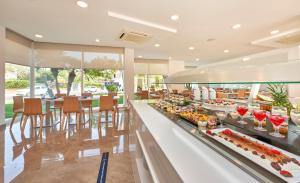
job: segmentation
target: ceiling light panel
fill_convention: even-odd
[[[43,38],[43,36],[39,34],[35,34],[35,37],[38,38]]]
[[[269,33],[272,35],[279,33],[279,30],[274,30]]]
[[[108,12],[108,16],[123,20],[130,22],[131,22],[143,25],[154,28],[170,32],[175,33],[177,33],[177,30],[173,28],[167,27],[162,25],[147,21],[132,17],[109,11]]]
[[[88,5],[85,1],[79,0],[75,3],[80,7],[83,8],[87,8],[88,6]]]
[[[239,29],[241,26],[241,24],[236,24],[232,26],[232,29]]]
[[[175,21],[179,19],[179,15],[172,15],[170,18],[170,19]]]

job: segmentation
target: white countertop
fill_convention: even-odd
[[[226,159],[209,147],[175,124],[166,117],[158,112],[146,103],[148,101],[131,101],[132,105],[135,109],[162,150],[172,165],[184,182],[191,183],[197,182],[222,183],[228,182],[229,183],[253,183],[258,181],[248,174]]]

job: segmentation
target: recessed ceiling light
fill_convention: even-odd
[[[225,51],[224,49],[224,53],[228,53],[230,51],[226,49]]]
[[[172,15],[170,18],[170,19],[175,21],[179,19],[179,15]]]
[[[241,26],[241,24],[236,24],[231,27],[234,29],[239,29]]]
[[[43,36],[39,34],[35,34],[35,37],[38,38],[43,38]]]
[[[177,30],[173,28],[167,27],[162,25],[147,21],[132,17],[109,11],[108,12],[108,16],[123,20],[130,22],[131,22],[143,25],[150,27],[155,28],[166,31],[174,33],[177,33]]]
[[[196,48],[192,46],[187,49],[191,50],[194,50]]]
[[[214,41],[216,40],[214,38],[210,38],[205,41],[209,42]]]
[[[279,30],[274,30],[269,33],[272,35],[279,33]]]
[[[87,8],[88,6],[88,5],[85,1],[79,0],[75,3],[80,7],[83,8]]]
[[[243,61],[246,62],[244,61],[249,61],[250,59],[250,57],[245,57],[241,60]]]
[[[197,58],[196,57],[196,61],[199,61],[201,59]]]
[[[160,44],[156,44],[153,46],[157,47],[160,47]]]
[[[138,58],[142,58],[144,56],[140,55],[139,54]]]
[[[100,42],[100,40],[98,39],[94,40],[97,42]]]

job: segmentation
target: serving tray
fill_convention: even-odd
[[[204,130],[200,130],[206,135],[222,144],[255,163],[287,182],[292,183],[300,183],[300,166],[294,162],[295,160],[300,162],[300,157],[284,150],[268,144],[256,139],[249,136],[228,128],[220,128],[222,129]],[[281,164],[276,161],[272,161],[267,154],[259,152],[248,150],[246,151],[247,144],[243,145],[238,143],[234,141],[229,141],[229,139],[225,140],[223,135],[223,137],[218,136],[220,132],[225,130],[230,130],[232,133],[242,137],[249,140],[254,143],[264,146],[272,150],[268,152],[279,153],[283,156],[287,156],[289,161],[287,163],[284,159]],[[282,175],[279,170],[274,169],[274,165],[280,166],[282,170],[289,171],[292,175],[292,177],[287,177]],[[264,155],[264,158],[261,156]],[[292,161],[290,160],[295,159]]]

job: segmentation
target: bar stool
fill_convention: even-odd
[[[55,120],[57,119],[56,110],[59,110],[60,118],[60,122],[61,120],[62,115],[63,101],[54,101],[54,105],[51,109],[53,110],[54,114]],[[57,99],[62,98],[68,95],[64,94],[57,94],[59,93],[55,94],[55,98]]]
[[[100,96],[99,106],[98,123],[98,127],[100,127],[101,123],[101,118],[102,112],[106,112],[105,113],[107,119],[107,115],[110,110],[112,113],[112,122],[114,127],[115,125],[115,117],[116,111],[114,102],[113,97],[113,96],[109,95],[111,96]]]
[[[22,114],[20,122],[20,128],[22,123],[23,117],[23,113],[24,107],[23,100],[23,96],[13,96],[13,113],[14,113],[10,126],[10,130],[12,127],[14,122],[16,117],[17,117],[18,114]]]
[[[85,116],[85,110],[83,109],[88,109],[89,113],[89,120],[93,119],[93,110],[92,101],[93,94],[91,93],[82,93],[82,95],[81,96],[85,98],[90,98],[91,100],[85,100],[81,101],[81,106],[83,110],[83,116]]]
[[[43,113],[42,108],[42,103],[40,98],[25,98],[24,101],[24,113],[23,111],[24,120],[22,123],[22,131],[24,132],[25,127],[27,122],[28,117],[32,118],[31,119],[31,123],[33,123],[33,126],[31,127],[37,127],[37,118],[39,115],[40,121],[40,133],[42,130],[43,124],[43,120],[46,114],[47,113]],[[50,113],[50,118],[52,127],[53,125],[53,116],[51,111]]]
[[[61,124],[61,129],[65,128],[64,127],[64,123],[67,116],[68,122],[68,127],[70,124],[71,118],[71,114],[74,113],[76,114],[76,126],[78,130],[79,128],[80,123],[81,115],[82,110],[80,108],[80,104],[77,96],[66,96],[64,97],[63,108],[63,116]]]

